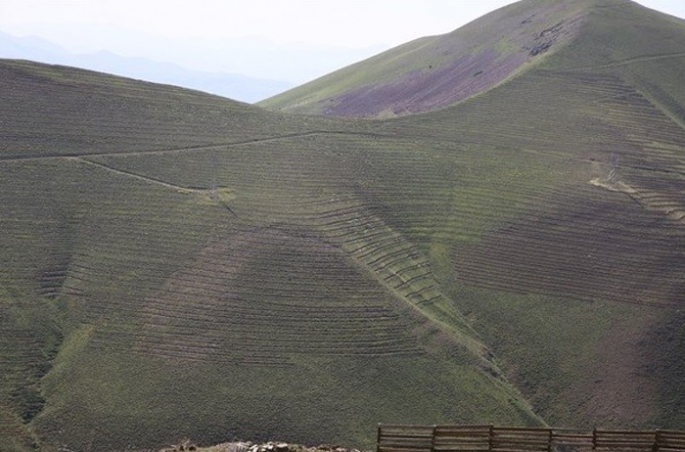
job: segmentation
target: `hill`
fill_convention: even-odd
[[[685,150],[682,81],[685,24],[627,1],[519,2],[514,10],[530,18],[558,8],[575,11],[583,25],[501,83],[444,109],[380,121],[287,115],[199,93],[66,68],[15,61],[0,62],[1,264],[0,435],[27,451],[32,441],[79,450],[120,450],[149,447],[187,437],[206,443],[242,438],[369,445],[376,422],[548,424],[584,427],[682,427],[685,401],[685,297],[685,201],[682,190]]]
[[[401,422],[452,419],[469,422],[485,416],[522,424],[541,423],[519,392],[503,376],[491,354],[439,286],[422,251],[383,219],[350,178],[368,153],[398,146],[402,154],[414,152],[409,139],[379,136],[369,124],[284,116],[209,95],[77,70],[18,61],[2,61],[1,95],[4,100],[0,131],[2,176],[2,283],[3,435],[25,445],[34,440],[78,450],[116,450],[156,446],[184,436],[219,442],[230,436],[369,443],[377,419]]]
[[[449,294],[475,322],[477,329],[505,363],[504,367],[544,418],[551,424],[683,425],[678,406],[684,406],[677,375],[682,372],[683,331],[683,256],[681,247],[685,206],[682,192],[684,144],[683,92],[676,87],[685,74],[685,23],[630,2],[596,1],[588,4],[582,29],[565,47],[499,87],[443,110],[377,123],[413,136],[417,141],[439,137],[446,143],[461,143],[481,155],[473,174],[455,178],[455,186],[480,186],[481,194],[465,206],[465,194],[455,195],[454,217],[469,216],[472,208],[497,218],[475,242],[458,241],[448,233],[445,248],[454,288]],[[449,222],[444,219],[429,226],[424,218],[411,227],[424,233],[433,244]],[[589,304],[581,309],[574,300],[585,300]],[[484,169],[489,154],[493,165]],[[599,307],[609,301],[608,310]],[[514,216],[503,220],[508,211]]]

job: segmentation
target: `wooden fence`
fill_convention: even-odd
[[[464,426],[444,425],[428,426],[386,425],[378,425],[377,452],[593,452],[685,452],[685,432],[660,430],[652,431],[622,431],[596,430],[590,431],[549,428],[521,428],[495,427],[491,425]]]

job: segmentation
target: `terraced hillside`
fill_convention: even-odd
[[[427,113],[375,121],[281,114],[203,94],[65,68],[15,61],[0,61],[0,232],[0,436],[9,450],[54,449],[117,451],[173,443],[184,437],[211,444],[234,438],[276,438],[303,443],[371,444],[376,422],[542,424],[578,426],[682,428],[685,402],[685,223],[685,121],[680,77],[685,69],[685,23],[621,0],[536,1],[515,4],[516,21],[573,12],[579,28],[499,83],[453,106]],[[517,39],[504,10],[467,30],[495,23]]]
[[[491,354],[439,286],[424,252],[384,220],[358,189],[354,177],[371,146],[411,154],[414,144],[404,138],[384,138],[369,124],[281,116],[216,98],[160,86],[148,93],[133,82],[69,69],[5,60],[3,70],[15,79],[4,79],[2,97],[19,98],[5,114],[1,135],[6,137],[2,167],[2,254],[3,322],[2,437],[16,441],[15,450],[27,450],[33,442],[79,450],[118,450],[161,445],[185,436],[218,442],[229,436],[290,438],[317,442],[336,441],[368,443],[378,419],[405,422],[450,419],[471,422],[486,416],[527,425],[541,422],[518,391],[503,376]],[[90,129],[90,116],[66,102],[71,95],[75,106],[101,102],[109,108],[131,108],[128,115]],[[19,156],[10,143],[17,130],[27,135],[38,101],[51,106],[36,121],[59,124],[36,134]],[[180,113],[168,105],[175,96],[186,96],[198,105],[194,116],[167,122]],[[123,141],[120,149],[111,144],[130,130],[142,136],[140,148]],[[212,130],[202,141],[187,131],[195,130],[185,120]],[[71,138],[79,130],[90,130],[91,136]],[[96,88],[71,90],[85,84]]]

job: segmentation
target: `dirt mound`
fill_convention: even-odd
[[[262,443],[244,442],[229,442],[210,447],[197,448],[191,449],[164,449],[165,452],[171,452],[195,450],[199,452],[363,452],[357,449],[353,449],[332,445],[307,446],[282,442],[273,442],[273,441]],[[189,443],[186,447],[195,447]]]

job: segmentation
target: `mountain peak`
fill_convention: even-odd
[[[523,0],[490,13],[448,34],[418,39],[269,99],[260,104],[267,108],[300,113],[360,117],[392,117],[441,109],[487,91],[541,64],[564,49],[578,38],[585,36],[582,49],[577,46],[563,58],[555,59],[555,64],[594,65],[626,59],[642,47],[656,47],[662,45],[664,33],[684,35],[685,30],[680,23],[675,24],[677,31],[665,25],[667,16],[644,8],[629,0]],[[643,29],[636,33],[637,23]]]
[[[411,42],[265,101],[262,105],[274,109],[306,113],[321,113],[339,116],[388,117],[440,109],[491,89],[536,61],[562,47],[577,34],[586,14],[589,1],[527,0],[497,10],[448,34],[423,38]]]

